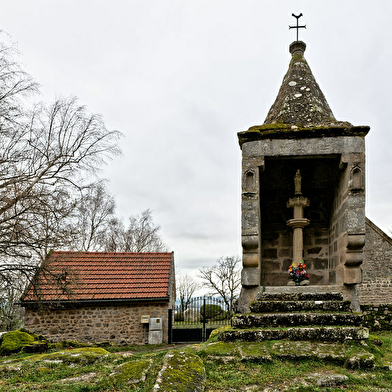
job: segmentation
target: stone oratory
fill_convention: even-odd
[[[363,248],[365,244],[365,137],[370,128],[336,120],[304,57],[305,43],[297,40],[290,45],[291,61],[275,101],[271,108],[263,125],[250,127],[247,131],[237,133],[242,152],[242,242],[243,254],[242,287],[238,305],[238,312],[249,312],[250,306],[259,293],[286,292],[297,290],[313,292],[338,292],[351,302],[352,309],[359,310],[357,286],[362,280]],[[292,261],[302,261],[306,262],[310,285],[306,287],[288,287],[288,269]]]

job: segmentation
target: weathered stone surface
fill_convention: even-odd
[[[232,356],[236,355],[238,356],[237,350],[237,346],[233,343],[227,343],[220,341],[218,342],[213,342],[208,344],[204,349],[205,354],[208,355],[217,357],[222,356]]]
[[[367,327],[372,331],[383,330],[392,330],[392,304],[386,304],[372,305],[368,304],[366,305],[361,305],[361,311],[363,312],[364,318],[363,325]]]
[[[72,384],[78,382],[90,382],[96,378],[97,377],[97,373],[95,372],[92,372],[85,374],[75,377],[63,379],[59,381],[60,383],[67,384]]]
[[[206,378],[206,374],[202,360],[195,354],[189,351],[169,351],[165,357],[163,366],[159,373],[156,383],[153,389],[154,392],[173,392],[177,391],[186,392],[202,392],[204,389]]]
[[[355,340],[366,340],[369,336],[369,332],[367,328],[359,327],[333,327],[304,327],[288,328],[284,329],[278,328],[248,329],[226,331],[221,334],[219,339],[226,342],[240,341],[255,342],[260,342],[266,340],[277,340],[288,339],[296,341],[297,340],[302,340],[333,342],[339,342]]]
[[[337,122],[320,88],[315,80],[308,64],[303,55],[305,51],[306,45],[301,41],[295,41],[290,46],[290,51],[292,58],[287,72],[284,78],[276,99],[269,112],[264,124],[287,124],[320,126],[321,125],[337,125]]]
[[[247,287],[258,286],[260,285],[260,269],[256,268],[243,268],[241,272],[241,281],[242,285]]]
[[[292,312],[290,313],[257,313],[238,315],[232,319],[232,324],[233,328],[248,328],[271,327],[318,325],[352,326],[357,326],[361,324],[363,315],[350,313],[329,313],[331,312],[319,313],[316,312],[312,313],[308,312],[304,313],[296,312],[298,313]]]
[[[370,304],[375,305],[392,303],[392,239],[372,222],[366,218],[366,243],[364,247],[364,260],[362,265],[363,277],[362,284],[358,285],[358,291],[361,304]]]
[[[140,321],[142,315],[150,315],[150,317],[162,317],[164,342],[167,340],[168,310],[168,303],[162,303],[156,304],[140,303],[128,305],[88,306],[69,309],[36,310],[32,309],[26,309],[25,322],[25,326],[33,332],[39,335],[45,335],[50,341],[59,342],[65,340],[76,340],[82,342],[93,342],[108,341],[120,344],[144,344],[144,334],[143,325]]]
[[[335,292],[331,291],[327,292],[314,292],[315,288],[313,287],[312,291],[304,291],[299,288],[294,288],[295,291],[285,290],[287,291],[271,292],[259,292],[256,297],[254,302],[259,301],[309,301],[343,301],[343,296],[341,292]],[[316,289],[319,290],[319,288]]]
[[[294,342],[286,341],[274,343],[271,350],[271,354],[279,358],[292,359],[312,359],[316,358],[331,361],[343,363],[345,362],[346,356],[345,348],[343,344],[336,343],[332,344],[320,343],[314,343],[306,341],[298,341]]]
[[[293,341],[287,340],[283,340],[272,344],[268,350],[262,342],[252,342],[220,343],[216,345],[209,345],[200,352],[204,355],[207,355],[207,359],[225,363],[238,361],[263,362],[269,362],[276,358],[293,360],[306,359],[318,359],[329,362],[339,363],[353,369],[357,368],[361,368],[365,369],[374,368],[376,363],[375,356],[369,352],[364,350],[360,351],[351,351],[351,348],[344,343],[334,342],[329,343],[304,340],[299,340]],[[313,384],[320,386],[328,386],[328,377],[324,379],[316,377],[319,381]],[[309,378],[314,377],[310,374]],[[217,355],[210,355],[213,353]]]
[[[55,361],[55,363],[60,361],[64,363],[74,364],[81,363],[87,364],[96,362],[115,354],[112,354],[102,348],[94,348],[90,347],[88,348],[78,348],[70,350],[64,350],[52,353],[44,354],[37,354],[29,357],[26,359],[30,362],[51,362]]]
[[[344,136],[340,137],[332,137],[327,139],[323,138],[289,139],[257,140],[245,143],[242,147],[242,152],[243,156],[256,157],[261,155],[266,156],[295,156],[318,155],[324,156],[327,155],[344,154],[352,152],[361,153],[365,153],[365,143],[363,138],[355,136]]]
[[[358,368],[359,369],[371,369],[375,368],[375,357],[373,354],[366,351],[364,351],[348,356],[348,357],[346,361],[346,367],[354,369]]]
[[[322,373],[315,373],[309,374],[304,377],[305,381],[306,382],[319,387],[326,387],[331,388],[345,383],[349,380],[348,376],[342,374],[338,374],[330,372],[324,372]]]
[[[109,378],[113,383],[124,382],[131,384],[139,383],[145,381],[146,375],[152,364],[152,360],[146,359],[139,360],[126,362],[116,367],[113,371],[109,376]]]
[[[348,312],[350,309],[350,301],[324,301],[320,300],[308,301],[269,301],[263,300],[261,301],[254,301],[250,308],[253,313],[272,312],[276,312],[311,311],[339,311]]]
[[[268,362],[272,361],[272,358],[266,347],[260,343],[237,343],[238,351],[242,361],[259,362]]]

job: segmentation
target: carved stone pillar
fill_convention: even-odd
[[[303,209],[309,206],[309,199],[303,196],[301,192],[301,177],[298,169],[294,180],[295,184],[295,193],[294,197],[289,199],[287,206],[289,208],[293,208],[294,212],[293,211],[294,218],[287,221],[287,225],[293,228],[293,262],[300,263],[303,259],[303,228],[310,223],[309,219],[303,217]]]
[[[237,309],[241,312],[248,312],[250,304],[259,288],[261,277],[260,254],[260,171],[264,170],[264,156],[243,156],[242,165],[242,193],[241,210],[242,214],[241,219],[241,238],[243,253],[242,259],[243,267],[241,274],[241,278],[242,288]]]
[[[254,287],[260,285],[260,257],[259,253],[260,233],[260,207],[259,190],[260,186],[259,181],[259,172],[264,169],[264,157],[243,157],[242,166],[242,236],[243,258],[242,285],[246,287]]]

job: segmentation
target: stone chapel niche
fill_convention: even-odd
[[[351,170],[350,180],[349,187],[352,190],[359,190],[363,189],[362,172],[361,168],[359,166],[355,165]]]
[[[255,175],[253,171],[247,171],[245,177],[245,187],[248,192],[254,190],[255,182]]]
[[[294,183],[293,179],[298,169],[302,177],[302,194],[311,201],[309,206],[304,209],[304,217],[310,220],[310,224],[303,229],[303,259],[306,263],[311,285],[321,285],[330,284],[330,230],[334,201],[341,174],[339,167],[340,160],[339,155],[327,158],[309,157],[265,158],[265,170],[261,174],[260,186],[261,236],[261,284],[268,286],[285,286],[288,281],[287,271],[293,259],[293,239],[292,229],[287,226],[287,221],[293,217],[293,208],[287,208],[287,202],[294,194]]]

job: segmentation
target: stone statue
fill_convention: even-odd
[[[295,195],[302,195],[301,188],[301,183],[302,177],[301,177],[299,169],[298,169],[296,173],[294,178],[295,190]]]

